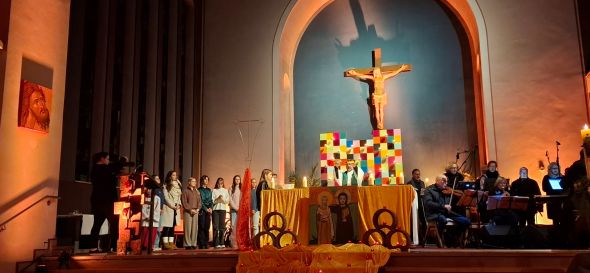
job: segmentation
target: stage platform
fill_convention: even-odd
[[[418,247],[404,253],[393,253],[388,262],[379,272],[401,272],[405,273],[416,272],[434,272],[438,273],[451,272],[577,272],[590,272],[590,250],[522,250],[460,249],[422,248]],[[45,258],[40,262],[45,265],[49,272],[80,272],[87,273],[96,272],[127,273],[156,272],[160,273],[169,272],[191,272],[226,273],[235,272],[235,268],[238,258],[238,252],[234,250],[211,250],[182,250],[157,252],[150,256],[146,255],[119,256],[113,255],[95,255],[73,256],[70,262],[70,269],[58,269],[59,262],[57,257]],[[283,272],[278,267],[276,272]]]

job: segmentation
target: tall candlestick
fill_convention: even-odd
[[[308,184],[307,182],[307,178],[308,177],[304,176],[302,182],[302,186],[303,188],[307,188]]]

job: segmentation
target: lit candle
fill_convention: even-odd
[[[275,187],[275,181],[274,177],[271,177],[271,179],[269,187],[272,189],[276,188]]]
[[[400,171],[400,176],[401,178],[399,182],[399,183],[396,184],[403,184],[404,182],[404,175],[403,170],[401,173]]]
[[[375,178],[373,173],[369,173],[368,184],[369,186],[373,186],[374,184],[374,182]]]
[[[581,136],[583,142],[585,138],[590,137],[590,129],[589,129],[587,124],[585,124],[583,129],[581,131]]]
[[[303,177],[302,186],[303,188],[307,188],[307,184],[308,186],[307,181],[307,177],[305,176]]]

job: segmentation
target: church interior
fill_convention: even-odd
[[[294,272],[590,272],[590,263],[590,19],[590,0],[40,0],[0,0],[0,185],[0,272],[276,272],[287,267]],[[97,173],[103,163],[110,168],[108,189]],[[99,210],[97,204],[106,198],[99,188],[117,195]],[[168,195],[175,191],[182,200],[170,206]],[[104,225],[93,223],[100,213],[106,214]]]

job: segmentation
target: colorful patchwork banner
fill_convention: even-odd
[[[345,133],[339,132],[320,133],[320,160],[321,178],[322,184],[333,184],[328,182],[335,181],[335,172],[339,169],[342,171],[346,171],[347,160],[355,160],[358,167],[362,169],[365,174],[374,174],[374,185],[403,184],[402,143],[401,145],[401,129],[390,129],[386,130],[373,130],[372,138],[365,140],[348,140]]]

